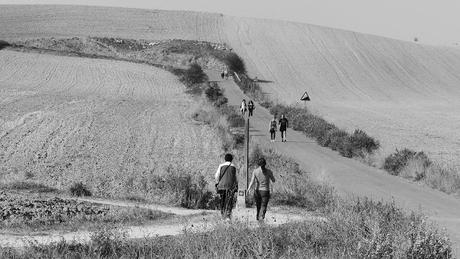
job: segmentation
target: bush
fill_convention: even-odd
[[[379,148],[379,142],[374,139],[368,136],[364,131],[357,129],[352,135],[345,138],[343,142],[342,141],[343,146],[339,148],[340,154],[346,157],[364,157],[366,153],[371,155],[375,150]]]
[[[208,83],[205,92],[205,94],[207,98],[214,106],[219,107],[220,107],[228,103],[228,99],[225,97],[223,92],[216,82],[210,82],[212,83]]]
[[[399,175],[403,169],[407,166],[410,160],[418,160],[422,161],[423,167],[426,168],[432,163],[424,152],[417,152],[406,148],[402,150],[396,150],[396,152],[386,157],[384,163],[383,168],[388,172],[393,175]]]
[[[81,182],[77,183],[74,183],[70,188],[70,192],[72,196],[76,196],[78,197],[85,196],[89,196],[93,195],[91,193],[85,185]]]
[[[203,83],[207,81],[208,77],[207,76],[202,69],[200,65],[194,63],[187,69],[179,69],[177,68],[170,71],[179,77],[180,81],[184,83],[189,88]]]
[[[1,50],[9,46],[11,46],[9,43],[3,40],[0,40],[0,50]]]
[[[228,54],[227,54],[224,60],[224,62],[228,67],[230,71],[231,72],[235,72],[239,74],[244,74],[246,73],[246,69],[244,61],[236,54],[234,53],[230,53]]]
[[[207,187],[207,182],[202,174],[193,175],[180,168],[174,168],[169,167],[164,175],[152,175],[150,181],[153,191],[162,196],[163,200],[173,204],[177,204],[184,208],[205,209],[215,209],[217,206],[216,197],[213,192],[209,191]]]

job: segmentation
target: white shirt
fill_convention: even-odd
[[[224,166],[230,165],[231,166],[235,167],[237,175],[238,175],[238,170],[234,164],[230,162],[225,162],[221,164],[220,164],[215,174],[215,180],[217,184],[219,182],[221,167]]]

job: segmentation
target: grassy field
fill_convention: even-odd
[[[211,180],[215,165],[220,159],[222,145],[215,131],[210,126],[196,124],[191,118],[191,110],[197,103],[184,93],[185,88],[174,75],[154,67],[123,62],[65,57],[2,51],[0,55],[0,181],[5,182],[32,180],[60,189],[68,189],[74,182],[82,182],[90,188],[94,195],[112,197],[141,196],[148,200],[171,202],[173,198],[157,188],[161,181],[161,176],[173,172],[193,173],[192,181],[200,181],[201,175],[206,180]]]

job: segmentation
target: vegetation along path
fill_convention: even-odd
[[[287,129],[287,142],[281,142],[279,132],[277,132],[277,139],[276,143],[270,143],[268,125],[272,116],[269,111],[257,104],[254,114],[250,121],[250,132],[252,140],[272,146],[278,151],[296,160],[304,170],[312,173],[316,178],[324,180],[332,184],[342,196],[366,196],[378,200],[390,201],[394,200],[401,207],[415,211],[422,210],[429,218],[448,230],[456,254],[460,253],[460,200],[454,197],[428,187],[417,185],[401,178],[392,176],[381,170],[366,165],[356,160],[345,158],[333,151],[319,146],[313,139],[306,138],[302,133]],[[219,81],[221,88],[225,90],[225,94],[230,104],[239,105],[243,98],[248,99],[235,83],[231,80],[221,80],[218,71],[207,71],[211,81]]]
[[[221,221],[218,211],[204,210],[194,210],[155,204],[149,204],[110,200],[87,198],[79,198],[76,200],[99,204],[124,207],[136,207],[160,211],[174,214],[181,217],[176,217],[170,220],[160,222],[153,224],[138,226],[125,226],[119,229],[129,239],[161,236],[178,235],[184,233],[184,231],[202,232],[210,230]],[[85,243],[90,241],[93,234],[91,231],[76,231],[67,233],[57,232],[43,232],[27,235],[19,235],[11,233],[0,233],[0,247],[24,247],[31,243],[44,245],[64,240],[68,242],[75,241],[81,243]],[[292,212],[270,212],[265,223],[274,226],[296,221],[324,220],[323,218],[309,215]],[[233,220],[248,223],[255,228],[258,224],[254,218],[254,209],[239,208],[234,211]],[[279,211],[282,209],[272,208],[272,210]]]

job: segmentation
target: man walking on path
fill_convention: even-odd
[[[236,166],[232,163],[233,157],[231,154],[226,154],[224,158],[225,162],[219,165],[215,175],[216,185],[216,189],[221,199],[220,208],[222,217],[228,220],[230,219],[234,203],[234,199],[235,193],[238,189],[237,170]]]
[[[252,100],[250,100],[248,104],[249,117],[253,116],[253,111],[255,108],[255,106]]]
[[[275,179],[272,171],[266,168],[266,161],[263,157],[258,160],[258,165],[259,167],[254,170],[252,176],[251,181],[248,187],[248,193],[255,183],[254,193],[254,197],[256,204],[257,209],[256,218],[259,221],[264,221],[267,207],[270,197],[270,181],[274,183]]]
[[[276,118],[276,114],[273,119],[270,122],[269,126],[269,130],[271,138],[271,142],[275,142],[276,134],[277,123]]]
[[[285,115],[281,115],[281,119],[279,120],[280,130],[281,134],[282,142],[286,142],[286,131],[288,127],[288,120],[283,116]]]

